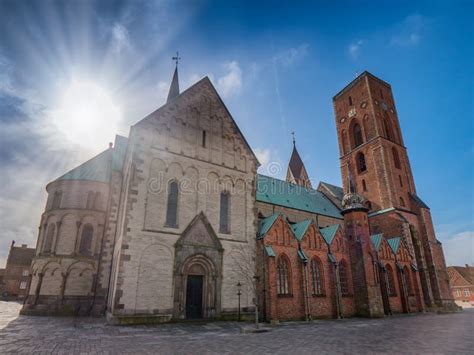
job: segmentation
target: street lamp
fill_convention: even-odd
[[[241,319],[240,310],[241,306],[240,305],[240,299],[242,294],[241,290],[241,286],[242,286],[240,282],[240,280],[237,285],[237,290],[238,290],[237,294],[238,298],[238,319],[239,323]]]

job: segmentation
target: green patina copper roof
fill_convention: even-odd
[[[342,187],[336,186],[325,182],[321,182],[331,193],[341,201],[343,201],[342,200],[344,196],[344,192]]]
[[[381,210],[373,212],[368,214],[368,217],[371,217],[386,213],[391,211],[395,211],[396,209],[392,207],[388,208]]]
[[[107,149],[93,158],[71,170],[57,179],[58,180],[83,180],[103,182],[109,182],[110,178],[110,160],[112,149]]]
[[[319,191],[312,189],[307,189],[301,186],[289,183],[285,181],[258,174],[257,177],[257,187],[256,200],[262,202],[305,211],[326,216],[342,219],[342,215],[335,205]]]
[[[330,226],[320,229],[321,234],[325,240],[328,245],[330,245],[332,242],[340,226],[339,224]]]
[[[278,213],[275,213],[270,216],[263,219],[259,222],[259,228],[257,238],[259,239],[263,238],[270,229],[276,220],[281,214],[277,212]]]
[[[113,150],[112,165],[112,169],[116,171],[122,171],[123,165],[128,144],[128,140],[127,138],[122,136],[116,135],[115,140],[115,142]]]
[[[299,249],[297,253],[299,257],[303,262],[307,262],[308,260],[308,259],[303,250]]]
[[[397,238],[392,238],[387,240],[388,243],[390,247],[394,253],[395,254],[397,254],[400,244],[401,238],[399,237],[395,237]]]
[[[371,239],[375,249],[378,252],[380,248],[383,236],[383,235],[381,232],[380,234],[376,234],[371,236]]]
[[[311,220],[308,219],[294,224],[291,227],[292,230],[297,240],[300,241],[302,240],[307,230],[311,223]]]
[[[272,247],[273,246],[267,245],[265,246],[264,247],[265,251],[268,256],[270,257],[274,257],[276,256]]]

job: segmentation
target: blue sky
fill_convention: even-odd
[[[296,131],[297,145],[314,185],[321,181],[341,185],[332,96],[365,69],[391,84],[419,195],[430,205],[438,238],[443,242],[448,264],[473,263],[474,212],[473,207],[473,48],[472,1],[389,2],[385,1],[292,2],[220,1],[0,1],[0,217],[4,229],[0,237],[0,266],[12,239],[34,245],[40,216],[46,200],[45,184],[79,163],[106,148],[116,132],[128,136],[128,127],[164,103],[173,69],[171,58],[176,50],[181,51],[180,83],[182,90],[207,74],[211,78],[247,139],[263,163],[261,170],[264,174],[272,162],[282,167],[278,176],[283,177],[291,151],[291,131]],[[92,101],[95,111],[87,115],[83,103]]]

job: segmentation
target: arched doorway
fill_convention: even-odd
[[[223,249],[218,239],[204,215],[200,213],[191,222],[175,245],[174,300],[173,317],[178,319],[215,318],[220,315],[223,256]]]

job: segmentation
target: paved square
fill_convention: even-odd
[[[240,323],[230,322],[167,324],[155,326],[132,326],[126,327],[108,326],[104,324],[104,319],[92,318],[63,318],[18,316],[20,304],[0,302],[0,353],[82,354],[87,353],[113,354],[120,353],[177,353],[181,354],[210,353],[278,353],[282,354],[295,353],[341,353],[350,354],[365,353],[432,354],[472,354],[474,349],[474,309],[466,310],[462,313],[437,315],[433,314],[404,315],[381,319],[358,319],[315,321],[311,323],[299,322],[286,323],[272,328],[270,332],[257,334],[239,334]]]

